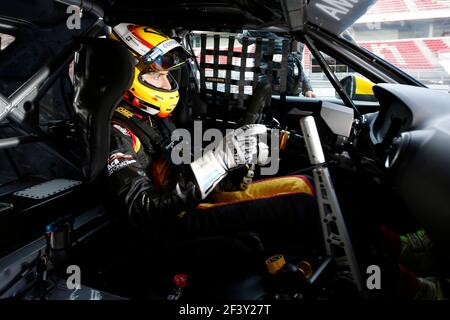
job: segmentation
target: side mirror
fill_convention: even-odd
[[[340,80],[340,82],[348,96],[353,100],[364,101],[377,101],[377,100],[373,92],[373,88],[374,84],[370,81],[362,77],[353,75],[350,75]],[[336,92],[336,97],[340,98],[339,96]]]

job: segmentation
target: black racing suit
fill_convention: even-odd
[[[200,251],[208,251],[213,255],[225,255],[225,245],[218,251],[212,244],[223,245],[223,241],[209,241],[221,236],[250,240],[245,242],[254,246],[255,250],[264,246],[266,255],[292,249],[297,253],[306,254],[309,248],[314,247],[321,235],[313,189],[305,177],[272,178],[252,187],[245,193],[223,193],[226,199],[220,201],[221,195],[211,196],[201,202],[194,177],[190,172],[170,164],[170,157],[166,156],[164,149],[170,140],[170,122],[156,117],[150,117],[136,108],[123,105],[122,113],[129,114],[133,113],[133,120],[137,119],[153,130],[153,138],[143,137],[144,132],[136,133],[136,128],[122,115],[113,117],[110,152],[107,169],[106,185],[111,200],[110,205],[118,215],[131,223],[146,239],[166,253],[174,249],[177,257],[189,255],[200,255]],[[252,256],[245,250],[236,249],[227,253],[244,259]],[[207,239],[196,243],[194,251],[187,249],[185,245],[199,239]],[[184,262],[194,259],[182,258]]]

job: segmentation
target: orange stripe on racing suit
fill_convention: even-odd
[[[221,192],[212,193],[207,199],[211,203],[202,203],[197,206],[197,209],[207,209],[213,207],[231,204],[258,199],[272,198],[278,196],[303,193],[315,196],[315,190],[306,176],[287,176],[283,177],[270,178],[257,181],[249,185],[247,189],[243,191]]]

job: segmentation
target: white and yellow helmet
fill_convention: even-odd
[[[191,55],[178,41],[170,38],[159,31],[149,27],[126,23],[121,23],[113,28],[112,38],[120,41],[125,44],[136,60],[135,77],[132,85],[125,96],[133,105],[140,108],[147,113],[164,118],[170,115],[179,101],[178,84],[169,72],[168,77],[172,88],[168,90],[156,87],[144,81],[142,77],[145,73],[161,71],[171,71],[183,65]]]

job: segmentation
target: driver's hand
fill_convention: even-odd
[[[220,181],[226,176],[228,172],[243,165],[252,164],[255,159],[258,164],[267,163],[269,151],[267,145],[258,141],[258,136],[267,134],[267,127],[261,124],[249,124],[227,133],[217,147],[204,153],[203,156],[195,160],[190,165],[203,199],[207,196]]]
[[[309,90],[310,91],[306,91],[304,95],[305,97],[310,98],[316,98],[316,95],[313,91]]]

